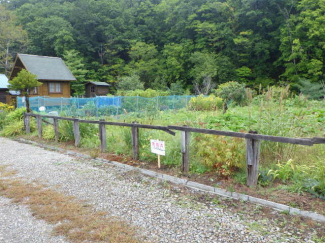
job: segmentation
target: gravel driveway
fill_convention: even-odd
[[[20,143],[0,137],[0,153],[1,157],[0,164],[7,164],[18,171],[18,175],[31,181],[36,180],[52,187],[57,186],[60,190],[81,200],[85,200],[96,209],[106,211],[110,214],[121,217],[139,228],[139,233],[152,242],[200,242],[204,243],[213,242],[299,242],[294,235],[287,235],[280,232],[277,226],[267,223],[263,225],[254,221],[246,220],[239,216],[215,205],[208,205],[194,201],[190,198],[176,193],[172,193],[167,184],[155,179],[149,178],[133,172],[127,172],[108,164],[101,167],[98,162],[78,160],[67,155],[47,150],[34,146]],[[51,227],[44,222],[36,221],[41,225],[37,227],[32,227],[33,218],[23,206],[11,205],[7,199],[0,198],[0,208],[4,205],[6,209],[0,210],[0,217],[6,220],[0,220],[0,242],[63,242],[63,238],[47,238]],[[300,242],[312,242],[309,235]],[[259,224],[258,231],[248,225]],[[14,241],[20,236],[22,241]],[[17,220],[18,224],[12,224]]]

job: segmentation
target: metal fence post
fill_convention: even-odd
[[[137,103],[136,101],[137,107],[137,112],[139,112],[139,99],[138,101],[139,97],[137,94]]]
[[[63,102],[62,101],[63,97],[61,97],[61,107],[60,108],[62,114],[63,106]]]
[[[98,117],[98,109],[99,101],[98,103],[98,98],[96,95],[96,117]]]
[[[138,145],[139,137],[139,128],[134,126],[132,126],[132,142],[133,158],[134,160],[138,160],[139,158],[139,143]],[[133,124],[137,124],[137,122],[133,122]]]
[[[173,95],[173,109],[175,109],[175,95]]]
[[[59,138],[58,123],[58,119],[57,118],[53,118],[53,123],[55,135],[55,141],[58,142]]]

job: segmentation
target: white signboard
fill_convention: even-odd
[[[150,140],[151,146],[151,152],[159,155],[165,155],[165,143],[164,141],[154,140]]]

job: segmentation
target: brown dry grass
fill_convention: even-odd
[[[73,242],[93,242],[126,243],[139,243],[144,241],[138,238],[136,234],[136,229],[132,227],[122,220],[116,217],[110,217],[104,212],[94,212],[89,205],[79,203],[76,199],[53,190],[37,183],[28,183],[19,178],[14,178],[15,171],[6,169],[6,166],[0,166],[0,196],[4,196],[13,199],[13,202],[25,204],[29,206],[35,218],[41,219],[53,224],[58,224],[55,228],[55,234],[59,235],[63,235]]]

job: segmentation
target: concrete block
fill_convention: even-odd
[[[164,174],[162,174],[162,179],[163,179],[172,183],[180,185],[185,185],[187,182],[187,180],[183,179],[168,175]]]
[[[196,189],[209,192],[214,192],[214,187],[209,186],[202,184],[190,181],[189,180],[186,184],[186,186]]]

